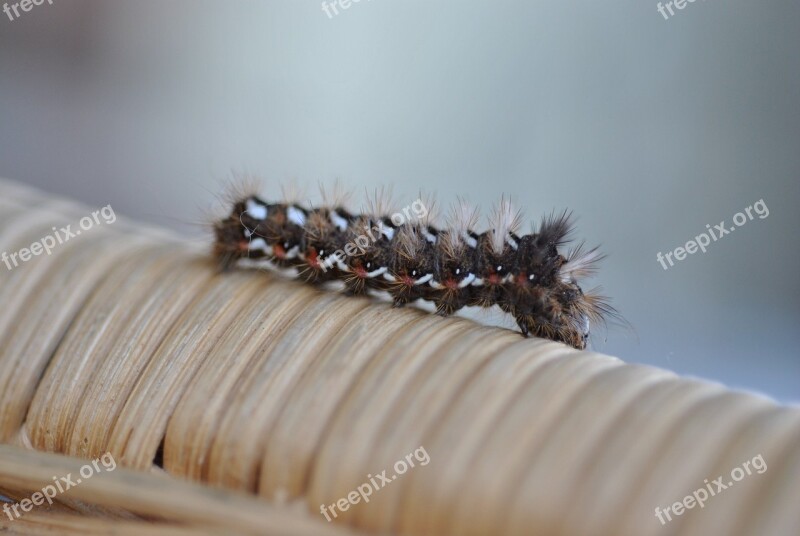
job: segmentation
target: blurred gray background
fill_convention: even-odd
[[[800,55],[800,2],[787,0],[759,3],[740,0],[693,2],[666,21],[652,0],[587,1],[363,0],[329,18],[317,0],[227,1],[53,1],[11,20],[0,12],[0,175],[98,206],[112,204],[115,212],[201,236],[197,223],[232,170],[266,178],[266,197],[277,197],[280,185],[294,179],[311,186],[338,178],[358,191],[391,184],[402,207],[415,199],[421,187],[448,205],[459,194],[486,208],[506,192],[533,222],[552,209],[571,208],[578,217],[578,236],[609,254],[597,278],[636,332],[613,328],[595,340],[595,348],[630,362],[648,363],[793,402],[800,400],[800,353],[796,347],[800,317]],[[754,220],[665,271],[655,259],[723,220],[730,226],[734,214],[763,198],[770,216]]]

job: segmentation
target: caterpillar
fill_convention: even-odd
[[[577,349],[586,349],[591,327],[618,316],[605,297],[592,290],[584,293],[578,281],[596,272],[596,265],[603,257],[596,248],[587,249],[581,244],[562,254],[574,231],[570,213],[566,211],[545,216],[533,233],[520,235],[521,216],[504,197],[488,217],[488,230],[475,232],[479,214],[460,200],[454,206],[444,228],[433,225],[431,211],[420,198],[402,211],[389,214],[386,192],[378,191],[364,214],[348,211],[341,195],[330,199],[323,190],[324,206],[309,209],[294,201],[267,202],[253,192],[230,196],[227,215],[214,221],[214,255],[222,271],[243,263],[295,270],[297,276],[311,285],[340,280],[349,296],[388,292],[397,308],[421,299],[434,303],[438,315],[447,316],[466,306],[491,307],[495,305],[514,317],[524,337],[531,335],[565,343]]]

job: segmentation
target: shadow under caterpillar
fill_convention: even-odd
[[[339,199],[315,209],[306,208],[295,202],[269,203],[252,193],[235,195],[229,202],[228,216],[214,222],[215,243],[214,253],[222,269],[228,269],[246,258],[279,268],[295,268],[304,281],[314,284],[337,280],[343,282],[349,295],[361,295],[376,291],[389,292],[396,307],[421,299],[435,303],[437,314],[447,316],[465,306],[498,307],[514,317],[524,336],[532,335],[565,343],[579,349],[586,348],[591,326],[619,316],[605,298],[594,291],[584,292],[578,284],[579,280],[595,272],[597,262],[603,258],[595,248],[586,250],[582,244],[563,255],[560,251],[570,240],[572,229],[569,212],[545,216],[534,233],[519,236],[520,216],[505,199],[498,203],[489,219],[489,229],[481,233],[473,231],[478,215],[461,202],[455,205],[446,227],[441,230],[430,223],[428,209],[421,200],[415,201],[413,215],[408,209],[388,216],[382,207],[387,204],[377,195],[369,213],[357,214],[349,212]]]

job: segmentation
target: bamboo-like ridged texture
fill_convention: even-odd
[[[38,507],[18,521],[0,517],[0,526],[30,534],[101,533],[113,524],[121,534],[188,533],[483,535],[797,534],[800,521],[800,409],[779,406],[767,399],[593,353],[456,318],[441,318],[413,308],[393,309],[386,303],[321,291],[267,272],[216,273],[206,251],[178,237],[119,219],[114,224],[102,224],[11,271],[0,266],[0,443],[0,492],[17,500],[85,461],[110,452],[121,468],[70,490],[51,508]],[[0,180],[0,251],[14,252],[91,213],[91,209]],[[760,454],[768,466],[663,526],[653,513]],[[431,460],[412,469],[327,523],[319,507],[335,503],[360,485],[422,446]],[[162,448],[163,469],[153,463]]]

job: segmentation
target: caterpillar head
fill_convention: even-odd
[[[602,258],[595,249],[585,251],[581,245],[565,256],[559,251],[567,241],[572,228],[568,213],[545,218],[536,233],[520,238],[514,273],[509,282],[510,294],[512,298],[511,308],[523,332],[563,342],[579,349],[585,349],[593,325],[604,322],[607,316],[616,316],[615,311],[608,305],[607,300],[593,291],[585,294],[579,283],[580,279],[594,272],[596,263]]]

